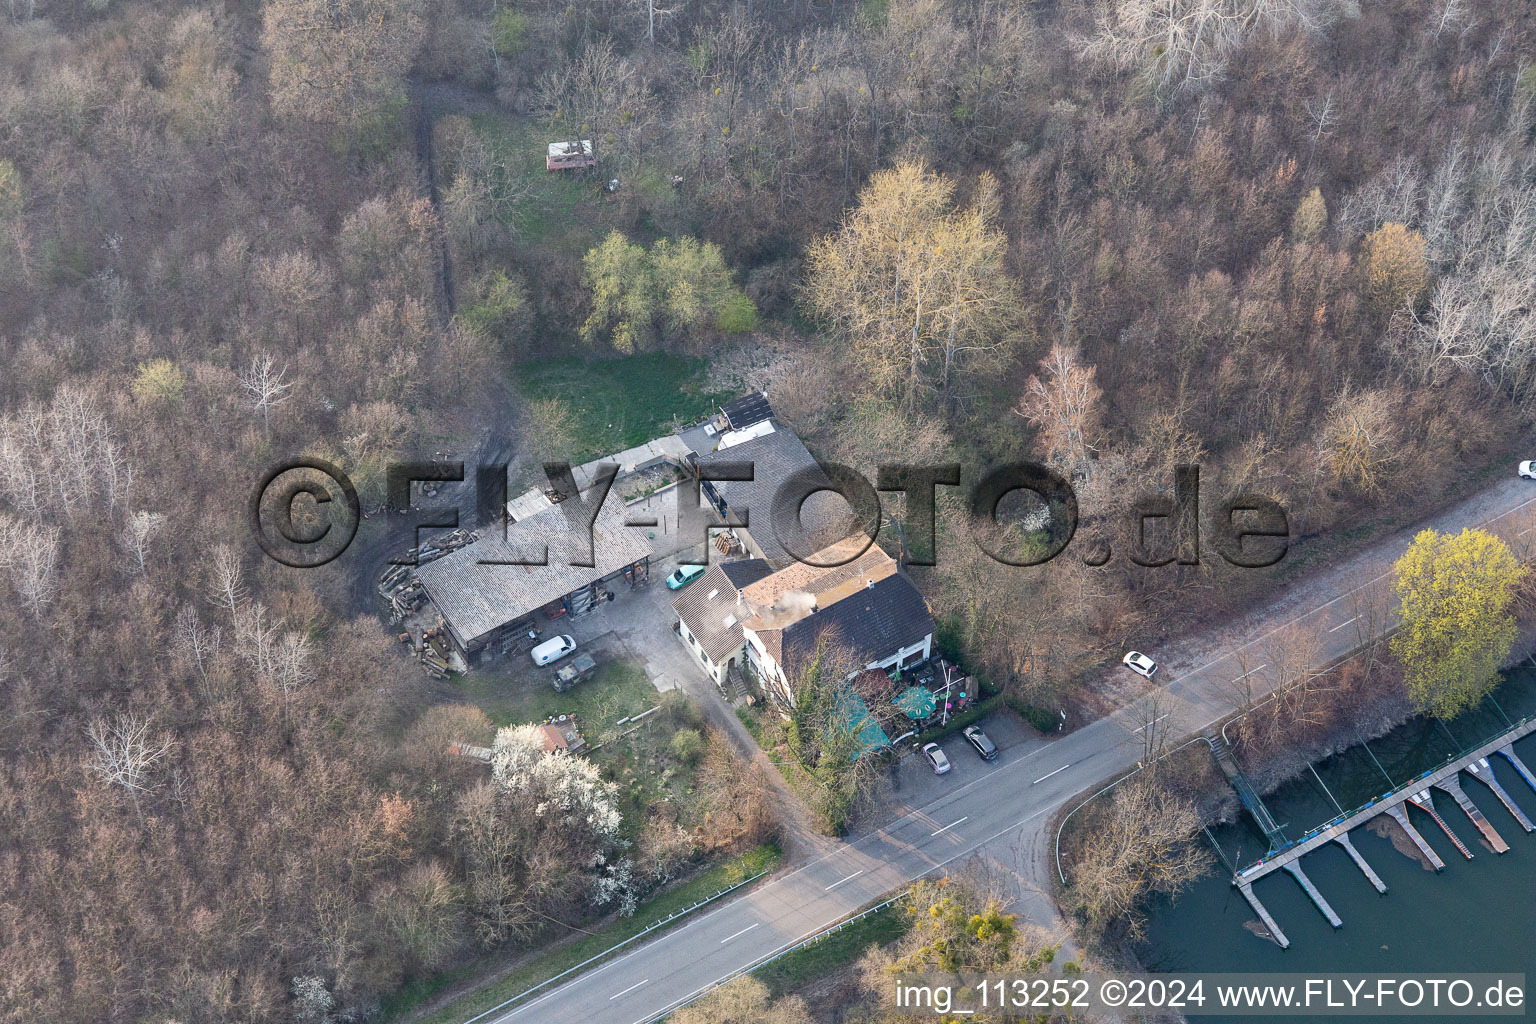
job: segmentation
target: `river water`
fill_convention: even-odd
[[[1306,872],[1340,917],[1344,927],[1334,930],[1291,876],[1279,871],[1259,881],[1253,889],[1292,943],[1285,951],[1268,939],[1222,865],[1172,901],[1161,899],[1150,907],[1147,936],[1139,951],[1143,964],[1152,971],[1282,972],[1525,972],[1536,985],[1536,833],[1527,834],[1487,787],[1462,772],[1461,786],[1512,849],[1495,855],[1451,797],[1434,790],[1436,809],[1475,857],[1467,861],[1428,816],[1414,808],[1409,819],[1447,865],[1439,874],[1394,848],[1395,822],[1383,838],[1375,821],[1352,829],[1351,841],[1389,888],[1379,895],[1341,847],[1331,843],[1303,858]],[[1536,668],[1509,673],[1489,701],[1448,724],[1418,718],[1381,738],[1315,765],[1319,779],[1307,774],[1280,787],[1264,801],[1292,839],[1339,814],[1334,801],[1346,809],[1355,807],[1424,771],[1457,750],[1478,746],[1524,715],[1536,714]],[[1251,864],[1266,850],[1264,835],[1245,813],[1240,822],[1211,829],[1229,861]],[[1501,756],[1489,759],[1501,784],[1529,818],[1536,822],[1536,793]],[[1536,766],[1535,733],[1517,742],[1515,750],[1528,766]]]

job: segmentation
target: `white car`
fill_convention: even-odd
[[[1527,460],[1519,463],[1518,470],[1518,474],[1521,478],[1530,479],[1536,479],[1536,461]]]
[[[935,774],[944,774],[950,771],[951,765],[945,753],[937,743],[928,743],[922,747],[922,754],[929,764]]]
[[[1151,679],[1156,672],[1158,667],[1157,663],[1143,653],[1134,650],[1128,652],[1122,659],[1123,664],[1141,676]]]
[[[538,645],[531,650],[531,657],[536,666],[546,666],[564,657],[576,649],[576,643],[571,635],[560,635]]]

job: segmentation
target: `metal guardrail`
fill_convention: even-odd
[[[566,970],[515,995],[468,1020],[464,1024],[473,1024],[492,1014],[504,1010],[534,993],[593,964],[635,941],[648,935],[667,924],[690,913],[700,907],[710,903],[767,875],[769,871],[763,871],[742,881],[723,889],[653,923],[630,937]]]
[[[647,1024],[662,1020],[676,1011],[697,1001],[710,993],[744,975],[757,970],[789,954],[819,943],[856,922],[890,907],[908,894],[911,890],[904,890],[881,902],[843,919],[772,953],[702,988],[690,995],[674,1002],[647,1020]]]

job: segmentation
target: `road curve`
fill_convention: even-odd
[[[977,851],[1013,868],[1027,891],[1014,907],[1027,920],[1049,927],[1059,919],[1048,890],[1055,866],[1053,818],[1059,808],[1133,770],[1144,755],[1143,733],[1152,717],[1163,736],[1182,737],[1198,733],[1232,713],[1235,681],[1255,697],[1277,686],[1279,670],[1265,664],[1266,641],[1293,625],[1316,637],[1315,664],[1328,664],[1358,647],[1366,596],[1379,591],[1394,561],[1418,529],[1460,530],[1463,526],[1490,526],[1527,554],[1536,540],[1536,484],[1508,479],[1430,520],[1379,540],[1348,559],[1321,570],[1233,628],[1199,643],[1147,651],[1160,662],[1156,714],[1147,714],[1148,699],[1062,737],[1034,739],[1005,751],[996,766],[872,833],[834,845],[830,851],[550,991],[481,1021],[493,1024],[643,1024],[713,984],[823,928],[878,897]]]

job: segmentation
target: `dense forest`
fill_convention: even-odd
[[[1085,536],[1105,536],[1134,491],[1171,491],[1175,464],[1199,463],[1213,494],[1241,485],[1281,501],[1297,535],[1340,544],[1387,512],[1429,505],[1474,475],[1536,405],[1536,30],[1529,5],[1498,0],[1077,0],[1034,4],[992,0],[602,0],[243,0],[212,6],[144,0],[7,0],[0,12],[0,871],[0,1020],[165,1022],[362,1020],[399,984],[487,947],[515,948],[591,893],[569,867],[612,854],[616,823],[545,841],[524,826],[542,785],[606,807],[602,779],[528,777],[514,736],[499,738],[495,780],[526,779],[513,795],[444,747],[491,736],[480,712],[436,697],[355,593],[360,559],[299,572],[261,558],[243,516],[251,485],[278,457],[307,452],[342,464],[376,500],[389,459],[471,447],[489,424],[527,461],[568,453],[581,409],[517,391],[528,359],[616,360],[662,351],[743,366],[817,455],[863,467],[922,455],[978,467],[1025,455],[1050,461],[1078,487]],[[1120,556],[1101,569],[1073,557],[1017,571],[960,546],[917,574],[951,644],[1026,702],[1053,707],[1111,647],[1243,591],[1242,575],[1215,563],[1147,570]],[[754,789],[745,767],[715,751],[716,813],[684,839],[640,832],[633,864],[597,879],[611,891],[662,878],[693,849],[728,849],[767,828],[733,795]],[[543,170],[549,141],[592,139],[598,167],[587,175]],[[944,502],[939,543],[970,528],[960,501]]]

